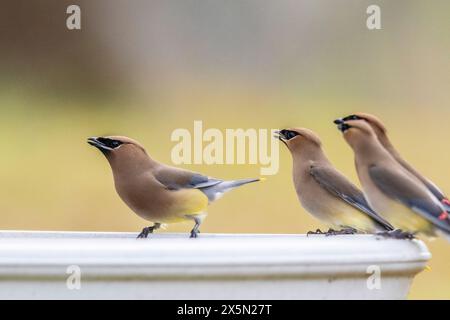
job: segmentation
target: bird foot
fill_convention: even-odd
[[[190,238],[197,238],[199,233],[201,232],[198,230],[197,231],[193,230],[192,230],[190,234]]]
[[[405,239],[410,240],[415,239],[415,235],[414,233],[402,231],[401,229],[395,229],[397,230],[390,231],[386,231],[377,233],[376,235],[379,235],[383,237],[395,239]]]
[[[346,228],[339,230],[335,230],[331,228],[325,233],[326,236],[343,235],[347,235],[356,234],[358,231],[356,229],[352,228]]]
[[[307,236],[312,235],[322,234],[326,234],[326,233],[321,231],[320,229],[316,229],[316,231],[309,231],[307,232]]]
[[[359,232],[356,229],[352,228],[346,228],[339,230],[335,230],[331,228],[328,231],[324,232],[319,229],[316,229],[316,231],[309,231],[307,232],[307,236],[312,235],[318,235],[316,234],[329,236],[340,235],[344,235],[355,234]]]
[[[153,233],[154,229],[154,226],[149,226],[151,227],[145,227],[137,237],[137,239],[142,238],[147,238],[149,234]]]

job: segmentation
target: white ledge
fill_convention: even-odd
[[[191,298],[228,299],[355,298],[405,298],[413,277],[425,267],[431,255],[422,241],[387,239],[371,235],[327,236],[238,234],[200,234],[198,239],[189,239],[187,234],[175,234],[163,233],[150,235],[148,239],[135,239],[137,233],[40,232],[18,231],[2,231],[0,235],[0,298],[131,298],[178,299]],[[69,290],[66,285],[66,268],[71,265],[79,266],[81,271],[81,290]],[[368,289],[367,284],[368,266],[379,266],[381,273],[381,289]]]

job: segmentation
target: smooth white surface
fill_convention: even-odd
[[[189,239],[187,234],[155,234],[146,239],[135,240],[136,233],[35,232],[3,231],[0,235],[0,298],[110,298],[195,299],[360,299],[405,298],[413,277],[424,268],[430,255],[425,245],[421,241],[395,240],[368,235],[323,236],[285,235],[200,234],[198,239]],[[78,265],[81,270],[81,290],[69,290],[66,285],[66,270],[69,265]],[[367,286],[368,266],[379,266],[381,271],[381,289],[368,290]]]

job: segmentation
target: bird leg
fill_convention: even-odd
[[[349,227],[339,230],[335,230],[331,228],[324,234],[327,236],[341,235],[345,235],[356,234],[358,231],[356,229]]]
[[[190,234],[190,238],[196,238],[198,237],[198,233],[200,233],[200,232],[199,228],[202,221],[200,218],[195,217],[194,219],[195,223],[194,227],[191,231]]]
[[[325,234],[325,232],[323,232],[319,229],[316,229],[316,231],[309,231],[307,232],[307,236],[312,235],[321,234]]]
[[[153,226],[145,227],[137,237],[138,238],[147,238],[149,234],[153,233],[153,231],[159,229],[161,225],[160,223],[154,223],[154,225]]]
[[[395,230],[376,233],[376,235],[379,235],[383,237],[395,239],[405,239],[410,240],[415,239],[415,233],[407,232],[403,231],[400,229],[395,229]]]

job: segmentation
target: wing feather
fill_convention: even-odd
[[[190,171],[172,167],[162,166],[154,171],[154,175],[157,180],[164,185],[169,189],[174,190],[189,188],[201,189],[210,187],[218,184],[224,181],[222,180],[208,177],[204,175]]]
[[[328,166],[311,166],[310,173],[317,183],[318,183],[330,193],[338,197],[350,205],[365,213],[382,226],[389,230],[393,230],[392,225],[371,209],[364,197],[363,193],[343,175],[333,168]]]
[[[449,232],[450,232],[450,224],[447,219],[445,220],[440,220],[439,217],[445,210],[442,206],[426,188],[424,185],[418,185],[419,181],[407,173],[403,174],[390,167],[380,167],[373,164],[369,169],[369,175],[376,186],[387,196],[400,202],[412,210],[431,222],[436,226]]]

